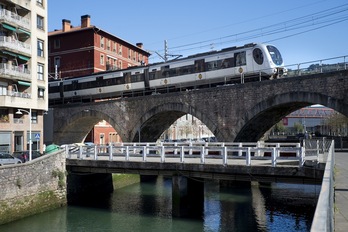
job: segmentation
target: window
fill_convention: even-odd
[[[54,48],[56,49],[60,48],[60,40],[59,39],[55,39],[54,42]]]
[[[100,64],[103,65],[104,65],[104,55],[102,53],[100,56]]]
[[[45,89],[44,88],[40,88],[39,86],[38,91],[38,98],[42,98],[43,100],[44,97],[44,93]]]
[[[100,36],[100,47],[103,48],[104,48],[104,37],[102,36]]]
[[[131,49],[128,49],[128,59],[131,59],[132,55],[132,53]]]
[[[54,67],[60,68],[61,62],[60,57],[55,57],[54,60]]]
[[[40,57],[44,57],[44,41],[42,40],[38,40],[37,43],[37,55]]]
[[[40,29],[44,30],[44,18],[41,16],[37,15],[37,28]]]
[[[112,41],[108,40],[107,50],[110,50],[111,46],[111,42]]]
[[[31,116],[31,123],[33,124],[37,124],[38,123],[37,116],[37,112],[36,111],[32,111]]]
[[[43,6],[43,0],[37,0],[37,5]]]
[[[38,63],[37,70],[37,79],[40,80],[44,80],[44,65],[40,63]]]
[[[119,55],[122,55],[122,45],[120,45],[119,48]]]

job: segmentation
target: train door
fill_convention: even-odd
[[[131,88],[131,72],[124,72],[123,75],[125,82],[124,86],[124,90],[130,90]]]
[[[235,66],[239,73],[246,73],[248,71],[247,69],[246,52],[244,51],[240,52],[238,52],[234,54],[235,60],[234,58],[235,64]]]
[[[195,60],[194,63],[194,70],[196,75],[195,76],[195,80],[198,81],[205,79],[205,60],[203,59],[198,59],[200,60]]]

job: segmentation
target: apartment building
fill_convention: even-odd
[[[28,150],[31,143],[33,150],[43,151],[43,115],[48,109],[48,105],[47,50],[47,0],[0,0],[0,90],[0,152],[8,152]]]
[[[111,34],[104,30],[91,24],[91,18],[88,14],[81,16],[81,25],[77,26],[73,26],[70,20],[62,19],[62,28],[52,31],[48,33],[49,49],[49,73],[51,78],[64,78],[82,76],[98,72],[112,70],[122,69],[134,66],[144,65],[148,63],[149,53],[143,49],[142,43],[138,43],[134,45],[116,36]]]

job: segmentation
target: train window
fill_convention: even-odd
[[[246,65],[246,54],[244,50],[243,52],[239,52],[234,54],[235,58],[235,64],[236,62],[235,66],[239,66]]]
[[[269,45],[268,44],[267,48],[269,52],[269,54],[270,54],[273,61],[276,65],[281,65],[283,62],[282,57],[279,51],[276,47]]]
[[[204,59],[199,59],[201,60],[195,60],[195,65],[194,63],[195,68],[195,72],[204,72],[204,66],[205,62],[204,64]]]
[[[72,81],[72,89],[74,90],[78,89],[78,81]]]
[[[253,51],[253,57],[256,63],[260,65],[262,65],[264,58],[263,59],[263,54],[261,50],[262,49],[256,48]]]

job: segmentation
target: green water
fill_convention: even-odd
[[[83,206],[69,206],[23,219],[15,222],[0,226],[0,232],[59,232],[63,231],[80,232],[93,231],[103,232],[112,231],[139,232],[176,231],[180,232],[191,231],[202,231],[206,232],[225,231],[309,231],[315,208],[320,186],[308,185],[275,184],[263,186],[257,185],[219,188],[216,182],[205,181],[204,211],[202,218],[194,219],[172,218],[171,212],[172,208],[171,201],[171,179],[159,178],[155,183],[139,183],[116,190],[111,196],[101,199],[95,199],[90,201]]]

